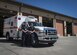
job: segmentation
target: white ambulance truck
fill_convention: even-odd
[[[31,22],[36,29],[37,30],[39,31],[36,31],[36,32],[38,36],[38,41],[39,39],[38,43],[42,42],[43,43],[54,44],[57,40],[58,38],[56,29],[51,27],[46,27],[41,24],[42,23],[36,22],[37,20],[38,19],[33,16],[28,16],[16,15],[18,16],[9,17],[11,18],[6,18],[4,21],[4,27],[3,34],[6,38],[7,40],[20,39],[22,38],[22,33],[21,26],[23,22],[28,22],[28,24],[31,24]],[[35,38],[34,40],[33,38],[33,44],[36,44],[37,43]]]

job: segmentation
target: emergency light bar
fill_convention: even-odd
[[[28,16],[28,21],[34,22],[38,21],[36,20],[38,19],[33,16]]]

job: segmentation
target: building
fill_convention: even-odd
[[[9,0],[0,0],[0,33],[4,32],[3,31],[3,19],[5,19],[7,17],[13,16],[18,14],[16,13],[21,13],[26,16],[31,15],[37,17],[40,23],[41,22],[44,26],[55,27],[57,30],[57,32],[59,36],[73,35],[77,35],[77,19],[76,18],[61,14],[51,11],[47,10],[32,6],[32,5],[25,4],[18,2],[17,2],[14,0],[15,1]]]

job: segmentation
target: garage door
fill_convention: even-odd
[[[63,21],[59,20],[56,20],[56,24],[57,34],[61,36],[63,36]]]
[[[73,33],[76,34],[77,34],[77,23],[74,23],[73,28]]]

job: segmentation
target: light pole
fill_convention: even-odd
[[[23,3],[20,3],[19,8],[18,14],[16,15],[22,15],[22,9]]]

